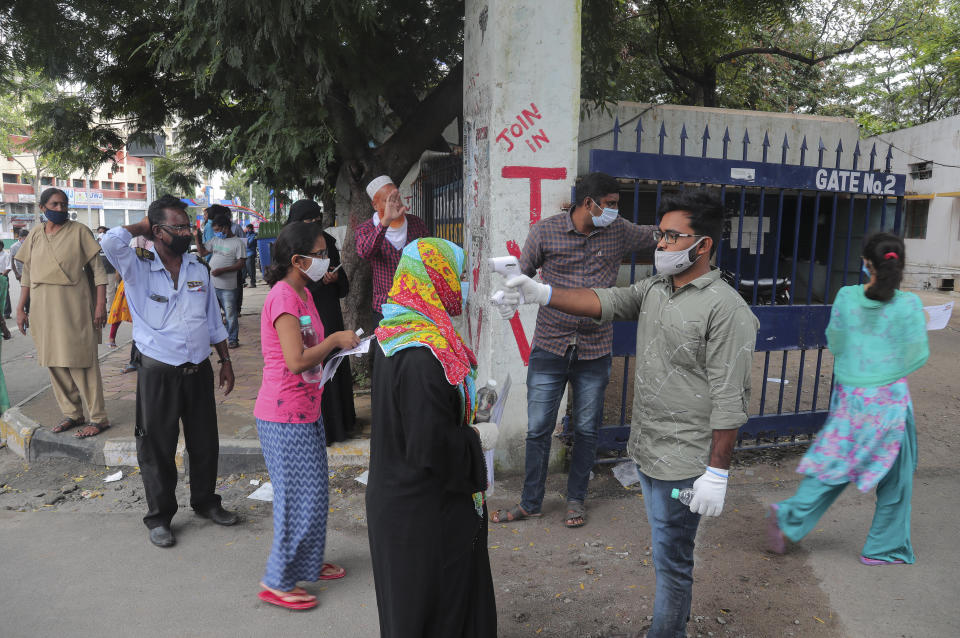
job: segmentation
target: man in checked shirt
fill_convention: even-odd
[[[420,218],[413,215],[405,215],[408,208],[401,203],[399,190],[388,176],[380,176],[370,182],[365,189],[374,207],[372,218],[357,226],[355,233],[356,248],[359,256],[371,263],[373,295],[372,306],[375,323],[382,321],[381,305],[386,302],[403,249],[409,242],[429,235],[426,226]]]
[[[610,378],[613,327],[544,306],[539,309],[527,373],[528,431],[526,442],[525,477],[521,503],[508,510],[499,510],[491,515],[492,522],[509,522],[541,515],[552,433],[555,429],[560,401],[567,383],[572,383],[574,440],[567,487],[567,503],[564,522],[567,527],[579,527],[585,524],[584,502],[591,469],[595,461],[598,432],[602,417],[604,391]],[[590,173],[577,185],[573,209],[540,221],[531,228],[520,257],[520,269],[531,278],[539,268],[544,283],[565,288],[606,288],[614,286],[624,256],[635,250],[641,260],[651,260],[656,244],[653,238],[654,226],[637,226],[619,216],[619,185],[613,177],[602,173]]]

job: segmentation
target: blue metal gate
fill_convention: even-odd
[[[769,135],[764,131],[761,162],[746,160],[751,137],[743,131],[741,160],[729,158],[730,130],[724,132],[720,157],[708,157],[709,128],[704,128],[700,155],[686,154],[687,127],[680,128],[680,155],[664,154],[665,125],[661,124],[658,153],[640,151],[642,123],[638,121],[636,150],[618,150],[620,124],[615,122],[612,150],[591,150],[590,169],[633,181],[632,191],[621,191],[621,214],[637,223],[655,224],[662,193],[691,187],[716,189],[731,215],[729,227],[717,251],[717,266],[725,271],[725,278],[749,302],[760,322],[755,355],[753,396],[749,420],[740,430],[739,447],[757,448],[802,443],[819,430],[826,417],[832,383],[832,359],[826,347],[825,332],[833,297],[841,286],[862,282],[860,251],[863,236],[880,229],[900,233],[905,176],[889,172],[893,152],[888,147],[883,169],[878,165],[876,144],[869,152],[869,164],[863,170],[859,141],[842,169],[844,147],[839,139],[832,152],[818,139],[815,165],[807,165],[807,137],[800,142],[799,164],[787,164],[790,141],[784,134],[778,161],[768,159]],[[619,422],[601,427],[600,450],[623,452],[629,433],[636,327],[634,322],[618,322],[614,327],[614,358],[622,358]],[[630,283],[636,280],[638,265],[635,254],[629,263]],[[832,169],[824,166],[824,156],[836,154]]]

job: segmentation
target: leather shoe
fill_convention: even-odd
[[[219,525],[228,526],[236,524],[239,520],[238,514],[225,510],[220,504],[215,507],[204,511],[196,511],[196,514],[204,518],[207,518]]]
[[[149,540],[156,546],[164,548],[173,546],[177,542],[172,532],[168,527],[160,526],[149,529]]]

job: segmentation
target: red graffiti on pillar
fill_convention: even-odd
[[[540,220],[542,203],[541,199],[541,181],[545,179],[554,180],[565,180],[567,175],[565,167],[551,168],[524,166],[503,166],[501,174],[503,178],[514,179],[529,179],[530,197],[530,226]]]
[[[531,348],[526,336],[523,326],[518,313],[515,313],[510,322],[524,366],[528,365]],[[506,243],[508,252],[519,260],[521,256],[521,251],[517,243],[511,240]]]

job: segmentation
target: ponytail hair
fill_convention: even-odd
[[[265,272],[265,279],[270,288],[287,275],[291,266],[291,261],[294,255],[306,255],[312,252],[317,239],[323,232],[320,224],[301,222],[292,222],[284,226],[272,246],[271,255],[272,262]]]
[[[862,257],[872,263],[876,276],[875,282],[865,290],[865,296],[871,299],[884,302],[891,300],[898,289],[902,279],[905,262],[905,247],[902,239],[892,234],[884,232],[878,232],[866,237]]]

